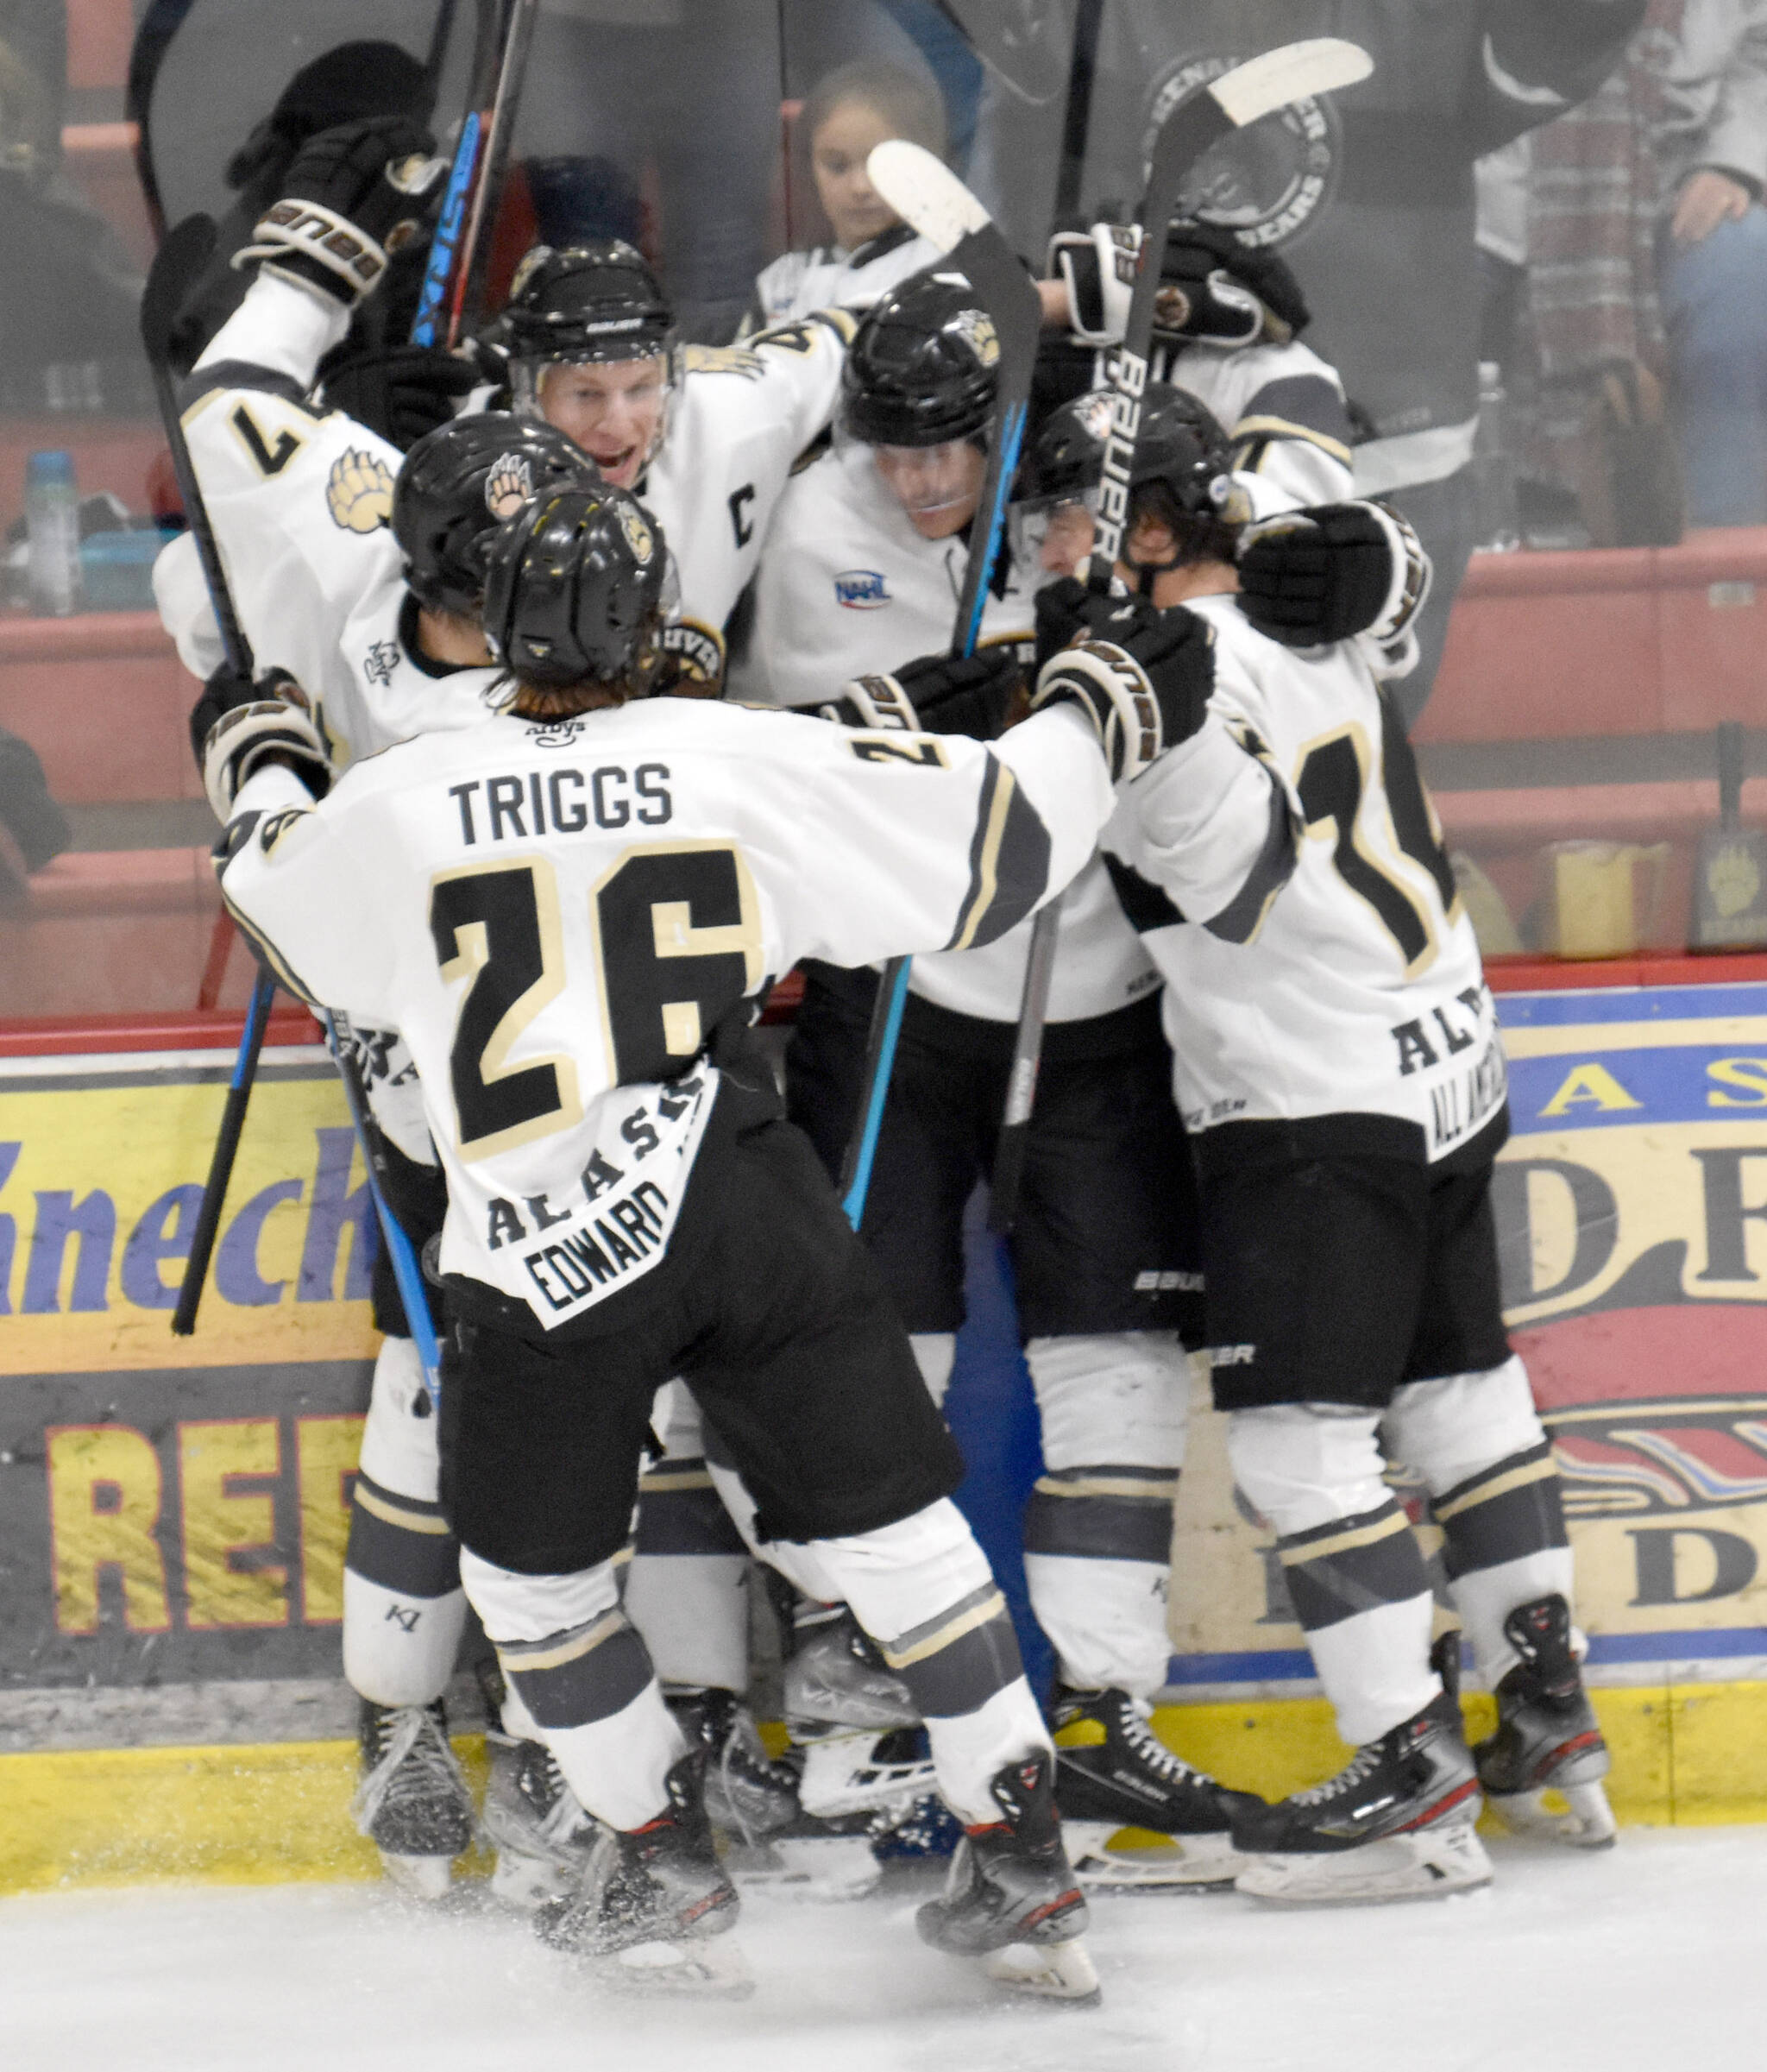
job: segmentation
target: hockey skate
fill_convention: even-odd
[[[549,1900],[567,1899],[578,1889],[600,1824],[581,1807],[549,1750],[537,1741],[520,1740],[493,1729],[486,1736],[491,1767],[482,1815],[483,1832],[496,1851],[490,1886],[494,1899],[518,1911],[530,1913]]]
[[[989,1785],[1002,1817],[997,1822],[967,1827],[953,1860],[944,1894],[918,1908],[915,1924],[923,1941],[952,1955],[981,1957],[990,1979],[1020,1993],[1091,2005],[1101,1997],[1097,1973],[1082,1938],[1088,1924],[1088,1907],[1064,1849],[1053,1798],[1051,1761],[1041,1754],[1002,1768]]]
[[[738,1944],[717,1941],[736,1924],[739,1905],[737,1893],[720,1867],[704,1802],[705,1754],[697,1750],[680,1759],[667,1773],[668,1809],[643,1828],[627,1833],[600,1827],[574,1895],[543,1903],[534,1916],[537,1930],[549,1945],[583,1958],[600,1979],[629,1991],[691,1997],[741,1999],[751,1993],[754,1984]]]
[[[406,1896],[430,1903],[443,1899],[450,1887],[453,1860],[471,1846],[475,1828],[472,1802],[465,1779],[448,1739],[442,1701],[427,1705],[384,1706],[363,1698],[358,1719],[362,1777],[349,1809],[360,1832],[376,1844],[388,1880]]]
[[[1232,1842],[1234,1812],[1260,1806],[1262,1801],[1223,1786],[1178,1758],[1154,1733],[1147,1705],[1118,1689],[1061,1690],[1053,1707],[1053,1737],[1057,1749],[1054,1794],[1067,1851],[1082,1886],[1094,1888],[1228,1890],[1244,1865]],[[1126,1830],[1143,1830],[1139,1841]]]
[[[1236,1880],[1237,1891],[1273,1904],[1292,1905],[1375,1904],[1409,1899],[1440,1897],[1489,1882],[1493,1868],[1473,1827],[1480,1808],[1479,1784],[1453,1695],[1443,1691],[1423,1712],[1358,1749],[1349,1764],[1332,1779],[1273,1804],[1254,1804],[1234,1815],[1234,1841],[1252,1860]]]
[[[1512,1610],[1505,1622],[1505,1633],[1523,1659],[1497,1685],[1497,1731],[1473,1750],[1478,1774],[1489,1804],[1510,1830],[1588,1849],[1612,1846],[1617,1828],[1600,1780],[1611,1767],[1609,1754],[1582,1681],[1573,1643],[1569,1609],[1563,1595],[1554,1593]]]
[[[666,1687],[665,1700],[691,1747],[706,1751],[705,1796],[707,1813],[714,1826],[727,1838],[752,1846],[796,1820],[800,1811],[796,1777],[792,1765],[769,1760],[751,1714],[733,1691],[711,1687],[690,1688]]]
[[[802,1817],[790,1832],[772,1837],[778,1890],[815,1898],[858,1898],[877,1886],[882,1874],[872,1842],[914,1819],[917,1810],[937,1792],[934,1771],[918,1710],[905,1685],[890,1672],[845,1606],[807,1605],[799,1612],[797,1647],[783,1670],[783,1710],[796,1767]]]

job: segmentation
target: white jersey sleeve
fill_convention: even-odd
[[[223,897],[296,990],[401,1034],[411,1049],[450,1197],[442,1265],[522,1302],[544,1326],[565,1323],[652,1269],[666,1250],[719,1084],[707,1054],[714,1030],[803,955],[849,963],[992,938],[1035,910],[1089,855],[1114,799],[1091,730],[1071,712],[1041,714],[1000,745],[852,732],[806,718],[663,697],[545,726],[503,716],[477,729],[425,735],[355,765],[317,806],[286,771],[264,771],[244,788],[220,849]]]
[[[731,347],[689,346],[661,449],[638,486],[638,494],[657,517],[676,559],[681,588],[680,617],[721,637],[731,611],[755,571],[775,511],[798,458],[828,425],[838,398],[841,369],[856,320],[843,310],[826,310]]]
[[[1295,841],[1291,872],[1255,918],[1244,899],[1239,925],[1223,929],[1219,903],[1234,881],[1221,857],[1250,848],[1255,815],[1230,831],[1209,794],[1210,777],[1176,751],[1128,787],[1106,841],[1149,894],[1137,923],[1166,979],[1165,1013],[1180,1107],[1193,1132],[1243,1121],[1331,1118],[1347,1149],[1379,1134],[1433,1161],[1467,1143],[1501,1111],[1506,1093],[1502,1049],[1476,944],[1402,725],[1354,642],[1302,653],[1255,633],[1228,596],[1192,603],[1217,631],[1217,691],[1210,710],[1280,784]]]
[[[868,308],[899,282],[940,261],[940,249],[902,224],[849,253],[836,245],[785,253],[765,268],[756,280],[756,331],[787,324],[827,307]]]
[[[1355,494],[1351,470],[1351,427],[1341,381],[1332,367],[1305,344],[1292,342],[1229,350],[1200,344],[1185,345],[1171,360],[1168,378],[1204,403],[1230,437],[1238,470],[1261,479],[1296,507],[1347,501]]]

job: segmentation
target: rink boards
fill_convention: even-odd
[[[168,1316],[227,1073],[216,1052],[7,1061],[0,1068],[0,1889],[171,1875],[245,1879],[372,1874],[372,1859],[346,1818],[354,1776],[350,1698],[336,1676],[341,1561],[373,1339],[366,1301],[368,1205],[340,1092],[320,1050],[267,1051],[196,1338],[173,1340]],[[1767,1818],[1767,985],[1511,995],[1503,1000],[1515,1128],[1497,1189],[1507,1303],[1565,1474],[1597,1701],[1616,1754],[1613,1793],[1621,1818],[1661,1823]],[[1198,1404],[1174,1544],[1172,1683],[1161,1724],[1176,1747],[1229,1780],[1272,1793],[1318,1779],[1341,1758],[1264,1534],[1235,1507],[1217,1419]],[[976,1301],[960,1353],[953,1421],[1020,1436],[977,1451],[966,1502],[997,1549],[1035,1469],[1022,1365],[1002,1305]],[[1439,1542],[1418,1491],[1407,1490],[1427,1550]]]

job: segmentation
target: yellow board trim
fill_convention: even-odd
[[[375,1851],[356,1834],[348,1810],[358,1776],[355,1744],[334,1740],[271,1745],[70,1751],[0,1755],[0,1893],[92,1886],[267,1883],[372,1879],[379,1874]],[[1608,1793],[1621,1824],[1695,1826],[1767,1821],[1767,1681],[1596,1689],[1593,1697],[1614,1758]],[[1178,1754],[1229,1784],[1275,1798],[1324,1779],[1348,1760],[1323,1698],[1161,1706],[1153,1716],[1156,1731]],[[486,1768],[481,1739],[460,1736],[453,1743],[478,1791]],[[1492,1700],[1477,1695],[1466,1702],[1468,1731],[1475,1738],[1491,1730]],[[770,1722],[763,1735],[776,1754],[783,1740]]]

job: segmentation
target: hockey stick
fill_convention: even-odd
[[[457,344],[482,285],[490,238],[513,136],[515,112],[538,10],[538,0],[480,0],[468,100],[434,234],[412,332],[415,345]]]
[[[193,537],[229,669],[246,682],[255,675],[253,652],[241,627],[179,413],[167,356],[172,325],[188,289],[213,250],[216,227],[207,217],[195,216],[180,224],[162,243],[148,274],[141,310],[141,333],[187,521]],[[173,1315],[172,1330],[179,1336],[192,1335],[261,1049],[275,980],[261,969],[255,986]],[[368,1172],[369,1183],[401,1296],[432,1396],[437,1391],[436,1344],[418,1265],[408,1239],[388,1210],[375,1178],[361,1085],[329,1015],[323,1015],[329,1042],[338,1065]]]
[[[1324,37],[1278,47],[1231,71],[1173,110],[1159,132],[1137,221],[1141,235],[1124,337],[1110,363],[1113,406],[1087,583],[1095,592],[1108,593],[1129,516],[1129,473],[1140,425],[1164,240],[1185,178],[1200,157],[1226,135],[1298,100],[1356,83],[1369,75],[1373,63],[1358,45]],[[1059,896],[1038,913],[1034,927],[994,1171],[990,1212],[990,1228],[1004,1234],[1013,1228],[1022,1185],[1064,896]]]
[[[941,249],[951,269],[963,273],[993,324],[998,354],[988,459],[970,532],[969,555],[954,623],[951,652],[961,657],[974,653],[1023,436],[1041,317],[1037,293],[1027,273],[979,202],[937,157],[922,148],[897,138],[881,144],[871,154],[866,172],[876,189],[908,224]],[[891,959],[881,974],[868,1035],[859,1104],[841,1170],[843,1207],[855,1230],[860,1225],[905,1007],[911,959]]]
[[[179,420],[168,359],[172,327],[184,298],[212,254],[217,230],[211,219],[199,214],[187,218],[164,239],[148,274],[140,313],[141,334],[184,508],[196,546],[228,667],[246,682],[253,674],[252,652],[238,623],[211,524]],[[172,1320],[173,1332],[186,1337],[193,1332],[275,990],[274,978],[261,969],[254,986]]]

